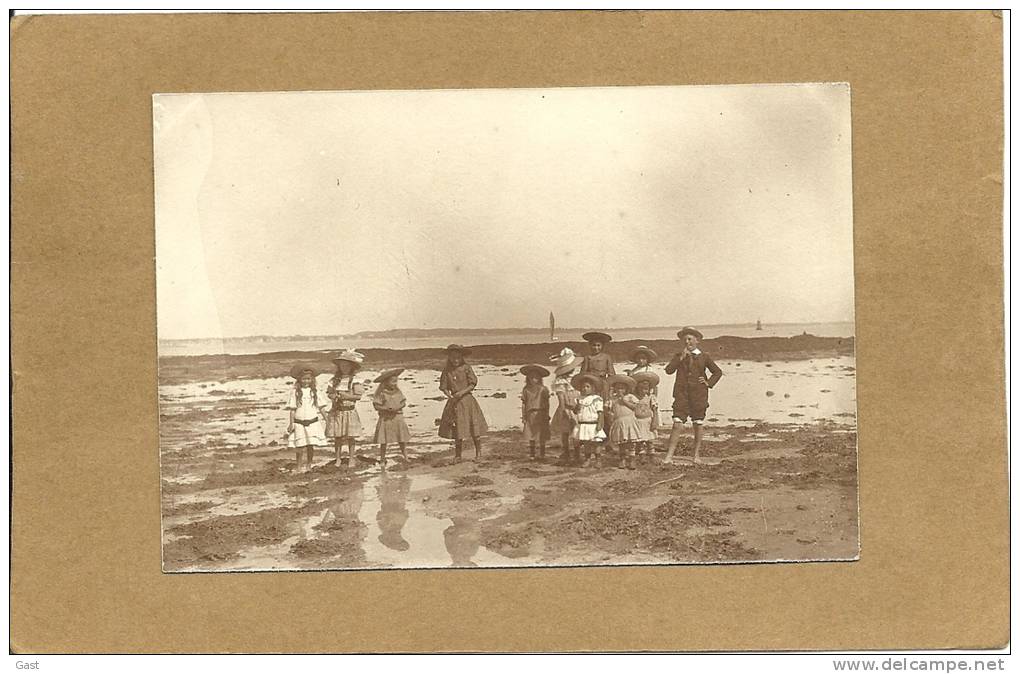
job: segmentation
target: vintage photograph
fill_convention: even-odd
[[[162,564],[165,572],[646,565],[853,560],[859,558],[850,93],[846,83],[522,89],[166,94],[153,95]]]

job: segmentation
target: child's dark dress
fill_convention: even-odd
[[[448,439],[467,439],[480,436],[486,433],[489,428],[479,405],[471,393],[466,393],[458,401],[448,400],[441,419],[438,433],[440,437]],[[477,379],[470,366],[465,364],[447,369],[442,372],[440,380],[440,389],[444,392],[453,393],[477,384]]]
[[[599,378],[603,383],[602,390],[597,392],[606,400],[609,396],[608,377],[615,374],[615,370],[612,358],[604,351],[596,355],[589,355],[585,357],[580,372],[583,374],[590,374]]]
[[[544,385],[534,386],[526,385],[522,391],[522,413],[524,441],[529,443],[534,442],[546,442],[550,436],[549,400],[550,396],[549,390]]]

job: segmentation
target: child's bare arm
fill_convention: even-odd
[[[604,432],[604,412],[599,410],[598,414],[596,426],[596,432]]]
[[[289,412],[289,421],[287,431],[288,434],[293,432],[295,424],[294,422],[295,416],[295,410],[291,409]]]

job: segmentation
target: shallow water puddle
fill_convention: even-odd
[[[481,546],[480,515],[453,518],[430,515],[422,507],[421,492],[449,484],[449,481],[431,475],[413,476],[378,471],[362,483],[339,491],[335,497],[323,499],[323,509],[294,523],[296,535],[279,544],[248,548],[239,552],[241,558],[233,560],[224,567],[228,569],[261,569],[294,568],[292,545],[300,541],[326,538],[329,523],[335,520],[360,522],[365,528],[356,538],[364,559],[352,562],[361,555],[346,551],[350,557],[338,556],[322,560],[316,565],[320,568],[379,567],[420,568],[462,566],[502,566],[527,564],[526,558],[508,559]]]
[[[446,485],[450,481],[430,476],[412,476],[383,473],[366,481],[362,489],[362,498],[358,518],[367,528],[363,546],[367,561],[372,565],[382,565],[408,568],[489,565],[506,565],[509,560],[481,546],[478,518],[440,518],[427,514],[421,507],[421,500],[408,496],[436,487]]]

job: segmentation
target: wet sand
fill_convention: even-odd
[[[408,463],[392,458],[386,472],[367,459],[348,472],[333,468],[331,448],[316,452],[316,467],[310,474],[294,473],[294,453],[281,443],[287,413],[281,408],[292,383],[284,377],[253,377],[246,357],[222,357],[204,371],[200,363],[160,367],[161,455],[164,570],[181,571],[695,563],[856,558],[858,552],[854,359],[836,349],[817,349],[796,358],[745,359],[716,357],[726,374],[712,395],[703,454],[710,464],[663,466],[657,457],[633,471],[610,467],[587,469],[554,465],[559,449],[552,441],[545,462],[530,462],[518,429],[520,377],[515,368],[531,358],[505,363],[472,362],[479,377],[477,396],[494,430],[485,440],[481,459],[452,464],[450,444],[435,437],[435,421],[442,408],[436,372],[427,365],[406,372],[400,383],[409,400],[407,419],[413,435]],[[358,403],[367,441],[376,421],[369,402]],[[667,426],[671,378],[660,384],[659,398]],[[364,379],[395,361],[372,361]],[[361,453],[374,459],[378,448],[362,443]],[[545,355],[556,348],[537,344]],[[318,381],[323,391],[328,374]]]

